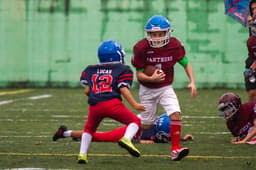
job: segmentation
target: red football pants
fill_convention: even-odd
[[[84,126],[84,132],[90,133],[92,136],[94,132],[95,133],[101,121],[105,118],[111,118],[119,122],[127,125],[131,123],[136,123],[140,128],[140,119],[132,112],[128,109],[126,107],[120,100],[121,99],[112,99],[112,100],[101,102],[95,105],[93,105],[89,107],[88,118]]]

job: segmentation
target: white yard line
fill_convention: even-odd
[[[39,99],[52,97],[53,96],[49,94],[46,94],[42,95],[29,97],[27,98],[31,100],[35,100]]]
[[[182,118],[187,119],[192,119],[190,118],[194,119],[192,118],[205,119],[219,119],[222,117],[216,116],[182,116]]]
[[[0,105],[8,104],[14,102],[16,100],[7,100],[3,101],[0,101]]]
[[[33,96],[26,98],[14,99],[10,100],[6,100],[0,101],[0,105],[2,105],[12,103],[16,101],[25,100],[27,99],[32,100],[36,100],[45,98],[49,98],[53,96],[50,94],[43,94],[45,95]]]

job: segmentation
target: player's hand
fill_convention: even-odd
[[[188,134],[184,136],[183,139],[185,141],[191,140],[192,142],[194,140],[194,136],[190,135],[192,134]]]
[[[233,144],[242,144],[247,142],[243,140],[239,141],[233,142]]]
[[[156,69],[154,73],[153,73],[151,77],[152,81],[153,82],[157,83],[163,81],[164,80],[166,75],[165,74],[162,70],[158,69]]]
[[[194,83],[191,83],[186,87],[191,89],[191,97],[194,98],[197,96],[197,89]]]
[[[249,15],[247,19],[247,22],[250,24],[251,23],[253,18],[251,18],[253,17]]]
[[[231,139],[231,143],[233,143],[233,144],[240,141],[240,137],[235,137]]]
[[[84,90],[84,92],[88,97],[90,93],[90,89],[89,86],[86,86]]]
[[[137,103],[133,106],[137,111],[142,112],[146,111],[146,107],[143,105],[139,103]]]

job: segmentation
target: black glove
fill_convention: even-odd
[[[244,71],[244,75],[245,79],[247,79],[252,83],[256,82],[256,72],[252,70],[247,70],[249,71]]]

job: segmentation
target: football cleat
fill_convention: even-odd
[[[77,162],[80,164],[87,164],[88,163],[87,156],[86,154],[82,154],[80,153],[77,158]]]
[[[60,138],[65,138],[63,135],[64,132],[67,131],[67,127],[65,125],[61,125],[57,131],[54,135],[52,139],[54,141],[56,141]]]
[[[188,155],[189,151],[189,149],[185,147],[183,148],[181,148],[172,150],[171,155],[171,159],[174,161],[178,161],[182,159],[183,158]]]
[[[137,148],[135,148],[135,147],[132,143],[131,141],[124,137],[122,137],[118,142],[119,146],[127,150],[132,156],[136,157],[140,157],[141,154]]]

